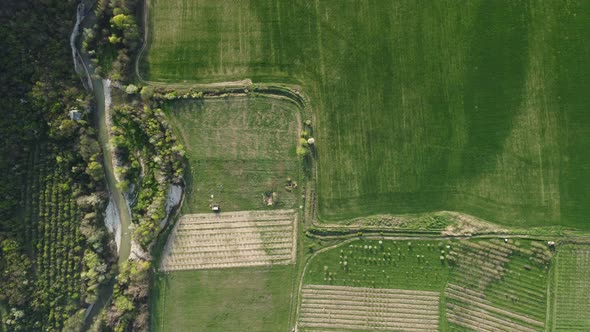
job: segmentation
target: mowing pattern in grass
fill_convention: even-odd
[[[560,248],[557,261],[556,292],[556,297],[555,302],[556,306],[555,325],[555,331],[590,331],[590,247],[578,245],[567,245]]]
[[[332,328],[341,331],[346,330],[417,331],[431,331],[438,330],[439,314],[439,293],[437,292],[355,287],[316,285],[306,285],[302,291],[302,302],[298,326],[304,328]]]
[[[295,214],[293,210],[278,210],[274,211],[256,211],[184,215],[178,223],[169,238],[164,251],[160,267],[161,271],[200,269],[225,268],[243,266],[258,266],[294,263],[295,257]]]
[[[588,228],[590,181],[590,144],[587,81],[590,70],[590,46],[585,35],[590,28],[590,2],[581,0],[528,2],[507,0],[441,1],[424,2],[411,0],[381,1],[236,0],[232,1],[184,0],[150,0],[150,40],[145,65],[145,76],[153,80],[178,81],[182,80],[217,81],[251,78],[255,81],[299,83],[310,96],[313,108],[317,111],[318,187],[319,214],[326,219],[337,220],[371,214],[450,210],[460,211],[505,224],[534,225],[562,225]]]
[[[450,323],[479,331],[494,331],[507,328],[512,331],[542,331],[545,325],[547,296],[548,266],[551,256],[546,246],[539,242],[509,240],[508,244],[496,239],[489,241],[462,241],[449,252],[449,259],[454,265],[445,293],[447,300],[447,315]]]
[[[200,101],[177,101],[167,104],[165,108],[170,122],[176,129],[176,136],[183,139],[190,167],[189,182],[193,182],[186,194],[183,213],[209,212],[211,203],[221,203],[221,208],[225,211],[251,210],[269,208],[264,202],[263,193],[277,192],[274,207],[293,208],[298,200],[295,191],[289,192],[285,190],[286,179],[290,177],[296,181],[298,176],[298,164],[295,150],[297,142],[297,107],[289,101],[262,97],[231,98]]]

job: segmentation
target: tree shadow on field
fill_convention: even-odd
[[[192,171],[192,167],[191,163],[189,159],[185,157],[184,160],[185,165],[184,170],[183,178],[185,183],[185,189],[184,187],[185,193],[185,202],[191,202],[190,198],[193,194],[194,188],[194,179]],[[190,207],[186,206],[183,206],[182,210],[185,211],[190,211]]]
[[[518,3],[511,1],[482,1],[473,34],[467,62],[467,75],[463,91],[467,141],[463,148],[460,175],[465,180],[476,177],[492,167],[498,155],[502,153],[504,141],[510,133],[514,117],[518,114],[525,88],[525,76],[528,63],[528,13],[526,3]]]
[[[176,115],[173,113],[188,112],[198,112],[202,110],[205,106],[205,99],[190,99],[186,100],[180,99],[176,99],[178,100],[167,101],[166,104],[167,105],[166,109],[170,110],[170,111],[174,117]]]

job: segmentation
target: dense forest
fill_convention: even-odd
[[[0,125],[0,192],[0,331],[80,331],[84,325],[89,308],[98,300],[102,288],[114,282],[113,296],[90,330],[146,330],[148,322],[147,294],[149,286],[150,255],[130,260],[117,268],[114,242],[106,230],[102,219],[108,196],[104,176],[102,153],[95,130],[92,95],[84,89],[80,77],[75,73],[69,40],[75,22],[77,2],[73,0],[8,0],[0,9],[0,103],[5,108]],[[82,51],[88,56],[96,78],[108,76],[114,83],[117,103],[113,111],[112,145],[119,164],[116,169],[122,190],[136,198],[132,205],[134,240],[146,253],[150,251],[160,230],[160,221],[166,217],[166,196],[169,185],[181,183],[184,148],[177,144],[150,88],[133,85],[132,61],[142,41],[138,18],[140,0],[98,0],[93,7],[94,25],[82,31]]]
[[[96,300],[99,285],[110,279],[112,252],[109,234],[103,229],[101,217],[106,196],[103,182],[102,155],[92,124],[91,97],[84,91],[79,77],[75,74],[69,44],[69,36],[74,25],[77,2],[70,0],[4,0],[0,9],[0,101],[4,111],[0,119],[0,260],[0,305],[1,329],[9,331],[60,330],[80,330],[86,307]],[[81,114],[80,118],[71,117],[69,112],[76,110]]]

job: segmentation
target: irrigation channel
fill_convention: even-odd
[[[103,152],[103,167],[105,171],[105,178],[109,194],[109,201],[105,217],[105,224],[112,232],[117,243],[118,253],[118,267],[129,259],[131,245],[131,232],[129,228],[131,224],[131,213],[127,202],[122,192],[117,188],[113,165],[113,157],[109,142],[107,114],[110,106],[110,81],[93,78],[94,69],[90,65],[89,57],[78,50],[77,41],[81,29],[93,26],[95,19],[92,9],[95,1],[89,0],[81,0],[76,12],[77,18],[70,40],[75,71],[88,81],[82,80],[84,86],[94,94],[96,105],[94,118],[98,132],[98,139]],[[89,307],[86,313],[86,323],[91,322],[94,317],[101,312],[105,305],[109,302],[113,292],[113,283],[103,287],[99,294],[97,301]]]

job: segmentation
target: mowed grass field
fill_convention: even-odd
[[[298,124],[297,115],[299,111],[295,105],[285,100],[263,97],[242,97],[238,98],[211,99],[195,101],[177,101],[166,103],[165,110],[169,121],[186,148],[190,175],[187,179],[189,183],[183,208],[183,213],[211,212],[211,203],[220,204],[222,211],[254,210],[269,207],[264,204],[263,195],[268,192],[276,192],[279,197],[273,208],[293,208],[297,201],[296,191],[289,192],[285,190],[286,179],[290,177],[297,182],[299,174],[299,165],[295,151],[298,140],[297,132]]]
[[[273,266],[275,267],[240,268],[216,270],[180,271],[155,274],[154,288],[151,294],[152,308],[152,331],[169,331],[173,332],[180,331],[287,331],[290,311],[292,287],[294,275],[292,266]]]
[[[555,313],[553,331],[590,331],[590,318],[588,314],[590,311],[590,247],[586,245],[567,245],[561,247],[557,259],[557,266],[555,278],[555,292],[554,307]]]
[[[215,1],[205,0],[150,0],[150,33],[148,49],[142,64],[144,78],[159,81],[194,81],[205,82],[251,78],[255,81],[299,83],[310,97],[317,116],[318,182],[320,218],[338,220],[376,213],[400,213],[442,210],[456,210],[501,223],[523,226],[554,225],[588,228],[590,181],[590,97],[587,92],[590,79],[590,43],[586,37],[590,27],[590,2],[578,0],[524,1],[438,1],[424,2],[409,0],[356,1],[258,0]]]

